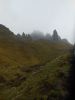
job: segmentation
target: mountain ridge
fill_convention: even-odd
[[[48,33],[45,35],[44,36],[43,32],[39,31],[34,31],[30,34],[25,34],[23,31],[22,35],[20,34],[15,35],[14,33],[10,31],[10,29],[5,26],[1,24],[0,25],[0,39],[3,38],[1,39],[6,38],[8,39],[8,37],[10,41],[10,38],[23,41],[29,41],[34,40],[32,41],[37,40],[47,40],[51,42],[53,41],[54,42],[58,42],[63,41],[61,42],[69,43],[70,44],[68,40],[66,39],[61,39],[61,38],[58,34],[57,30],[56,29],[53,31],[53,35],[50,35],[50,33]]]

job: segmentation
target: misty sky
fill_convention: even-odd
[[[34,30],[39,30],[45,33],[49,32],[50,33],[52,34],[53,29],[57,29],[59,33],[60,37],[61,35],[63,39],[64,37],[69,39],[69,41],[73,41],[73,38],[72,37],[74,36],[75,28],[75,0],[0,0],[0,24],[3,24],[10,28],[13,32],[17,34],[18,33],[23,33],[21,32],[30,33]]]

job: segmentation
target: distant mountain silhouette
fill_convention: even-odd
[[[43,32],[39,31],[33,31],[31,34],[32,39],[35,40],[44,39],[44,35]]]
[[[60,42],[69,43],[67,39],[61,39],[61,38],[58,34],[57,30],[56,29],[53,31],[53,35],[51,37],[50,33],[48,33],[45,35],[44,36],[43,32],[38,31],[34,31],[30,34],[32,38],[32,40],[47,40],[53,42]]]
[[[50,40],[52,40],[52,38],[50,34],[48,32],[45,37],[45,39]]]
[[[23,31],[22,35],[20,34],[15,35],[14,33],[9,30],[10,29],[5,26],[1,24],[0,25],[0,39],[4,40],[2,39],[14,40],[12,39],[24,41],[38,40],[47,40],[53,42],[59,42],[60,41],[65,43],[69,43],[67,39],[61,39],[61,38],[58,34],[57,30],[56,29],[53,31],[53,35],[51,37],[50,33],[47,33],[45,36],[43,32],[39,31],[34,31],[30,34],[25,34]]]
[[[53,41],[57,41],[61,40],[60,36],[58,34],[57,30],[54,30],[53,32],[52,39]]]
[[[23,41],[28,41],[32,40],[32,38],[30,34],[25,34],[23,31],[22,35],[18,34],[16,36],[17,39]]]

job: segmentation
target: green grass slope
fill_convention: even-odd
[[[3,26],[0,25],[0,100],[50,100],[49,98],[51,98],[51,100],[61,100],[60,98],[63,98],[66,93],[65,89],[66,91],[65,85],[66,85],[65,81],[67,76],[67,72],[69,68],[68,58],[69,50],[71,47],[71,45],[63,42],[52,42],[44,40],[32,41],[34,40],[28,41],[22,41],[16,38],[16,36],[8,29]]]
[[[51,100],[49,99],[54,100],[64,100],[61,98],[65,98],[64,97],[67,93],[66,84],[66,80],[68,75],[69,65],[69,61],[68,63],[69,56],[67,55],[63,55],[58,57],[53,60],[52,60],[44,65],[41,65],[36,67],[36,66],[31,69],[33,70],[28,71],[24,71],[24,70],[20,73],[15,74],[16,77],[10,80],[6,80],[5,78],[1,77],[0,78],[2,78],[2,84],[0,84],[1,85],[0,90],[0,99],[3,100]]]
[[[16,72],[17,74],[17,69],[20,70],[20,69],[25,70],[26,70],[31,67],[35,66],[42,65],[57,57],[66,53],[67,53],[68,50],[66,50],[70,48],[66,45],[62,43],[63,44],[58,43],[60,44],[56,43],[50,43],[46,41],[39,41],[33,42],[35,41],[23,43],[15,43],[17,42],[12,43],[7,41],[8,42],[1,43],[0,41],[0,73],[4,75],[6,78],[6,75],[8,79],[9,77],[11,78],[13,77]],[[11,72],[12,74],[9,73]]]

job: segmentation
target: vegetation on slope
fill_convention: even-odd
[[[4,79],[3,80],[2,84],[0,88],[1,88],[0,94],[1,100],[3,99],[4,100],[42,100],[40,99],[45,100],[64,100],[64,98],[67,93],[66,85],[66,81],[68,74],[67,74],[69,69],[68,56],[69,55],[63,55],[65,56],[61,56],[49,62],[44,65],[38,66],[39,68],[36,67],[36,66],[31,69],[33,70],[28,71],[24,71],[24,69],[21,73],[15,74],[16,76],[16,78],[13,78],[13,79],[9,81]]]
[[[0,100],[51,100],[61,100],[59,99],[63,100],[64,97],[67,92],[66,87],[65,88],[66,82],[67,72],[69,68],[68,57],[69,50],[71,47],[71,45],[69,43],[61,41],[59,41],[38,40],[35,41],[33,40],[24,41],[26,40],[19,39],[7,28],[3,27],[5,26],[0,25]]]

